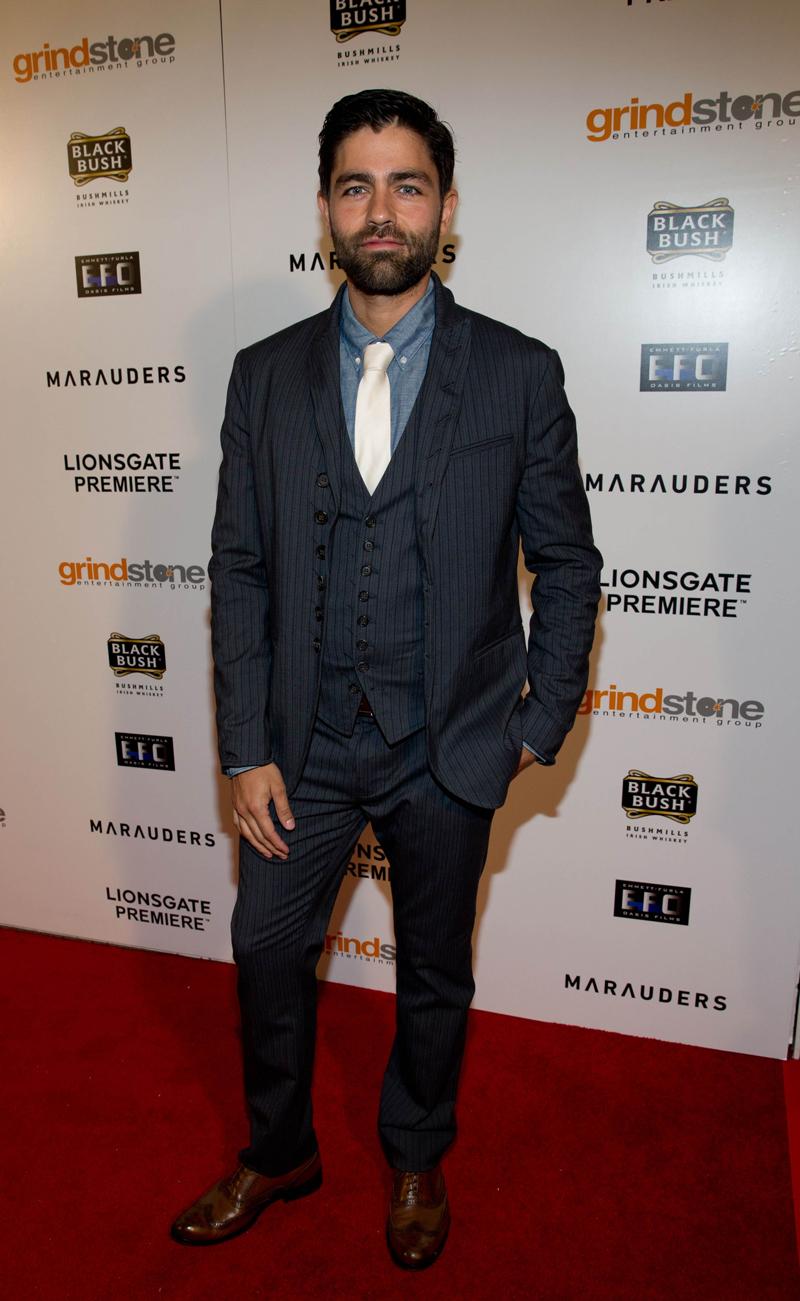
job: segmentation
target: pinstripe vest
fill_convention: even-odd
[[[350,443],[343,429],[341,443],[341,495],[339,513],[329,548],[329,573],[321,612],[325,628],[318,715],[335,730],[352,735],[361,695],[366,695],[387,742],[395,743],[425,724],[423,673],[424,638],[422,580],[416,536],[414,471],[417,440],[417,412],[415,407],[388,467],[371,499],[361,478]]]

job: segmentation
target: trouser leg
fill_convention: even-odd
[[[397,1169],[422,1170],[433,1168],[455,1135],[455,1101],[464,1045],[468,1009],[473,995],[472,942],[478,885],[485,861],[493,812],[455,800],[435,781],[426,761],[424,732],[405,741],[407,773],[403,784],[370,809],[374,830],[390,861],[397,957],[396,1035],[383,1083],[378,1124],[389,1162]]]
[[[240,881],[231,926],[234,957],[238,967],[238,988],[242,1022],[244,1075],[251,1130],[250,1143],[239,1156],[245,1165],[266,1175],[284,1174],[312,1154],[316,1147],[312,1118],[311,1090],[316,1026],[316,969],[331,912],[351,851],[367,819],[350,800],[343,780],[350,769],[347,752],[351,740],[317,728],[302,780],[291,801],[295,831],[280,830],[290,849],[288,860],[264,859],[243,838],[240,843]]]

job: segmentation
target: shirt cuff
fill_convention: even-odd
[[[223,774],[230,778],[251,770],[262,765],[254,765],[256,764],[239,767],[223,768]],[[270,760],[265,762],[271,762]]]
[[[523,748],[533,754],[538,763],[547,765],[547,761],[531,746],[527,742],[523,741]]]

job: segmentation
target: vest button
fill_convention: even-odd
[[[366,540],[363,545],[363,549],[366,551],[370,551],[374,550],[374,544],[371,540]]]
[[[369,622],[368,616],[363,614],[358,616],[357,621],[358,626],[367,626]]]
[[[316,556],[321,559],[324,559],[326,555],[326,548],[324,544],[321,544],[316,547]]]
[[[326,580],[324,576],[318,574],[317,579],[317,588],[320,590],[324,590],[326,586]]]
[[[323,618],[323,611],[321,607],[317,606],[315,609],[315,617],[317,622],[321,622]]]
[[[356,666],[359,672],[366,672],[369,668],[368,662],[362,660],[358,662]]]
[[[314,638],[312,644],[313,648],[315,652],[319,653],[321,649],[321,642],[319,638]]]
[[[316,482],[318,486],[323,487],[327,487],[329,484],[329,479],[327,475],[323,473],[318,475]]]
[[[315,512],[315,516],[314,517],[316,522],[321,525],[325,524],[328,520],[328,516],[326,512],[321,510]]]
[[[369,594],[366,590],[362,590],[358,592],[359,601],[363,602],[367,602],[369,598]]]
[[[362,566],[360,572],[362,576],[369,576],[372,572],[372,567],[368,564]]]
[[[376,525],[376,516],[368,516],[365,521],[366,527],[370,528],[374,528]]]
[[[357,649],[360,651],[364,651],[368,649],[368,641],[361,639],[359,639],[356,644]]]

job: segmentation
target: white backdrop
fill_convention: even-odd
[[[6,741],[2,782],[3,919],[12,925],[225,959],[236,868],[226,782],[217,776],[211,707],[206,568],[225,383],[235,349],[326,306],[337,283],[314,205],[317,130],[336,97],[374,84],[404,88],[433,102],[456,131],[461,208],[437,268],[461,302],[541,337],[560,350],[575,411],[606,588],[586,706],[555,767],[526,772],[496,818],[476,937],[477,1007],[779,1057],[788,1051],[798,966],[798,885],[790,824],[796,697],[791,676],[797,490],[788,469],[796,416],[798,78],[792,60],[800,19],[788,2],[760,13],[742,0],[580,1],[558,7],[536,0],[394,2],[394,29],[337,41],[323,0],[136,3],[15,4],[4,23],[1,89],[8,178],[4,225],[5,295],[14,305],[2,352],[8,435],[2,490],[6,540]],[[386,863],[369,834],[358,847],[332,920],[323,974],[346,983],[393,988],[392,937]],[[121,126],[130,137],[131,175],[74,185],[66,145],[74,131],[96,138]],[[77,296],[75,259],[114,269],[108,254],[138,251],[142,292]],[[106,649],[110,635],[163,640],[164,676],[113,676]],[[623,780],[684,777],[657,813],[630,818],[623,807]],[[658,262],[648,252],[648,213],[665,203],[667,252],[680,255]],[[701,256],[681,243],[685,231],[718,233]],[[118,469],[95,468],[97,455],[118,454]],[[335,8],[357,24],[363,5]]]

